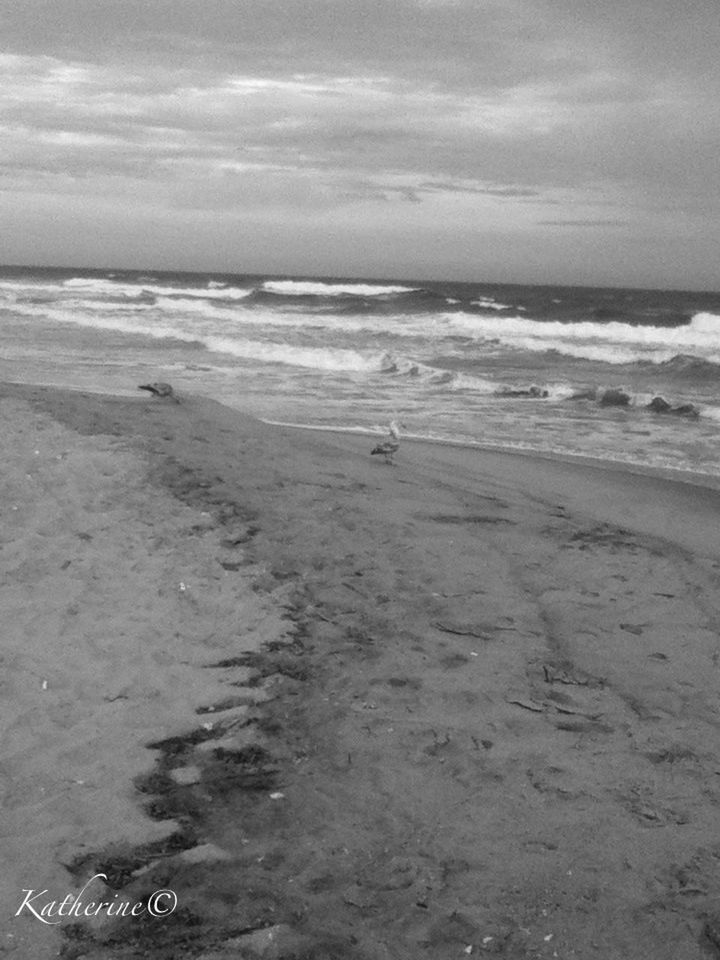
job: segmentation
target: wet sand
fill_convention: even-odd
[[[718,490],[618,470],[494,452],[405,442],[393,468],[369,456],[370,439],[266,426],[210,401],[184,396],[181,405],[6,385],[0,391],[4,455],[2,614],[5,623],[1,761],[5,810],[2,947],[12,956],[201,958],[215,960],[243,957],[444,958],[486,954],[509,958],[698,959],[720,954],[719,572]],[[27,914],[14,919],[24,886],[70,894],[99,871],[107,874],[106,892],[135,901],[164,886],[178,893],[178,909],[169,917],[46,926]]]

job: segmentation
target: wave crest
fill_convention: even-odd
[[[306,296],[329,297],[348,296],[366,297],[383,296],[417,292],[418,288],[395,285],[384,285],[353,283],[329,283],[317,281],[295,281],[289,280],[277,281],[269,280],[262,284],[263,290],[270,293],[288,296]]]
[[[242,300],[252,295],[253,288],[233,287],[212,282],[204,286],[166,286],[158,283],[132,282],[121,282],[114,280],[94,278],[71,278],[62,282],[62,287],[69,290],[85,292],[90,295],[109,296],[120,296],[132,299],[146,298],[150,296],[157,297],[174,297],[200,300]]]
[[[518,316],[497,317],[458,313],[443,315],[443,324],[448,331],[452,329],[474,340],[495,342],[507,347],[535,352],[553,351],[562,355],[614,364],[627,364],[642,361],[661,363],[671,361],[679,354],[693,354],[702,360],[720,363],[720,316],[710,313],[697,313],[687,324],[671,327],[635,325],[614,321],[603,323],[588,321],[574,322],[540,321]]]

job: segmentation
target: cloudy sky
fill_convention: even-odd
[[[720,10],[713,0],[367,0],[0,0],[0,262],[308,274],[720,289]]]

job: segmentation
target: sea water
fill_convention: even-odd
[[[0,267],[0,378],[8,380],[46,383],[121,394],[136,394],[138,384],[155,380],[170,381],[177,390],[202,394],[266,420],[310,426],[381,432],[391,418],[401,419],[413,436],[590,457],[720,476],[720,294],[683,292],[439,282],[390,281]],[[693,405],[696,413],[653,413],[646,405],[660,395],[674,408]],[[629,397],[625,406],[603,405],[609,390],[620,390]]]

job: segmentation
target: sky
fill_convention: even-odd
[[[21,0],[0,0],[0,263],[539,283],[719,290],[720,284],[720,14],[716,0],[483,0]]]

